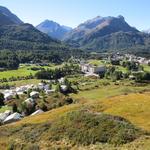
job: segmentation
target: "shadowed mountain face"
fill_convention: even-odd
[[[68,43],[73,46],[87,49],[97,51],[102,51],[126,49],[137,46],[145,46],[148,42],[150,38],[149,36],[143,33],[142,33],[135,28],[130,26],[125,20],[123,16],[113,17],[101,17],[99,16],[95,18],[87,21],[81,24],[76,28],[70,32],[64,37],[64,41]]]
[[[47,20],[45,20],[45,21],[38,25],[36,28],[42,32],[48,34],[50,37],[61,40],[64,36],[65,34],[72,30],[71,28],[66,26],[62,26],[59,24],[55,22]]]
[[[23,41],[35,42],[48,43],[56,41],[50,38],[50,37],[43,33],[38,30],[30,24],[22,24],[20,25],[7,25],[0,27],[0,39],[14,40]]]
[[[0,6],[0,25],[4,25],[17,24],[22,24],[23,22],[14,14],[9,10],[6,8],[2,6]]]
[[[5,49],[14,50],[49,50],[51,46],[52,47],[58,47],[58,50],[61,45],[62,45],[61,42],[58,41],[53,39],[47,35],[43,33],[38,30],[33,26],[30,24],[23,24],[19,25],[13,24],[15,25],[10,25],[0,26],[0,48],[1,50]]]

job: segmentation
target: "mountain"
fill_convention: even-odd
[[[38,30],[33,26],[30,24],[23,24],[19,25],[10,25],[0,26],[0,49],[6,49],[19,50],[17,49],[24,50],[36,50],[40,49],[41,50],[45,49],[50,49],[50,47],[58,47],[62,45],[61,42],[58,41],[51,38],[47,35],[43,33]]]
[[[52,42],[56,42],[56,40],[54,40],[45,34],[36,29],[35,27],[30,24],[23,24],[19,25],[9,25],[1,26],[0,29],[0,39],[15,40],[22,41],[35,42],[39,42],[47,44]]]
[[[101,17],[99,16],[95,18],[87,21],[81,24],[76,28],[70,32],[65,36],[64,41],[68,43],[73,46],[91,50],[95,51],[99,51],[118,50],[122,50],[132,48],[130,47],[144,46],[149,43],[150,39],[150,37],[146,34],[142,33],[135,28],[130,26],[125,20],[123,16],[113,17]]]
[[[49,20],[45,20],[45,21],[38,25],[36,28],[42,32],[47,34],[53,38],[61,40],[63,38],[65,34],[72,30],[70,27],[64,26],[57,23]]]
[[[13,50],[44,50],[42,49],[48,50],[53,48],[56,49],[62,46],[62,43],[59,41],[53,39],[47,35],[41,32],[32,25],[23,23],[15,14],[11,13],[11,11],[4,7],[0,6],[0,50],[6,49]]]
[[[17,24],[22,24],[23,23],[18,17],[5,7],[1,6],[0,7],[0,25],[4,25]]]

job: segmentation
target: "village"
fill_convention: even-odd
[[[93,64],[88,61],[82,60],[78,65],[80,66],[81,76],[80,74],[81,78],[83,76],[88,79],[88,78],[95,77],[98,79],[100,78],[102,80],[107,73],[110,77],[115,76],[116,80],[122,79],[124,75],[126,72],[119,74],[119,78],[117,73],[112,72],[112,74],[110,74],[113,66],[119,66],[121,61],[124,60],[128,62],[134,62],[135,64],[128,69],[134,70],[128,76],[129,79],[135,79],[135,72],[137,73],[141,72],[143,73],[145,71],[141,70],[139,72],[139,66],[141,65],[145,65],[149,66],[150,62],[150,60],[142,57],[137,57],[133,55],[128,54],[122,55],[118,53],[110,56],[106,58],[103,58],[103,63],[99,64]],[[29,84],[17,87],[11,87],[10,89],[2,90],[1,91],[1,92],[4,96],[4,101],[6,104],[13,99],[21,97],[26,94],[27,95],[26,99],[24,99],[22,103],[28,105],[34,106],[35,107],[37,102],[39,98],[43,99],[44,97],[43,95],[50,95],[58,92],[58,88],[63,93],[67,92],[69,88],[70,88],[74,89],[71,87],[71,83],[68,84],[69,81],[65,82],[66,78],[64,77],[59,78],[61,79],[55,80],[51,80],[41,81],[40,83],[36,84]],[[6,110],[5,112],[1,113],[0,114],[0,122],[1,124],[5,124],[17,121],[25,117],[27,115],[23,114],[25,113],[20,111],[20,114],[18,111],[14,112],[10,110]],[[44,112],[41,108],[38,108],[34,109],[34,112],[28,114],[31,116],[40,114]],[[43,94],[41,95],[41,93],[45,93]]]
[[[30,91],[28,98],[26,100],[25,99],[23,103],[25,103],[29,105],[34,105],[39,98],[43,98],[42,97],[40,94],[40,92],[44,92],[46,95],[50,95],[51,93],[55,93],[56,91],[56,87],[54,88],[51,87],[52,83],[52,82],[56,82],[54,81],[45,81],[47,82],[42,82],[37,85],[32,85],[34,84],[17,87],[14,87],[10,89],[2,91],[2,92],[4,95],[4,99],[5,103],[9,102],[10,101],[16,97],[19,97]],[[0,113],[0,123],[3,124],[11,123],[19,120],[26,116],[24,115],[26,114],[21,114],[17,112],[13,113],[12,112],[11,110],[7,110],[3,113]],[[61,78],[58,80],[60,84],[61,91],[65,92],[69,89],[67,89],[67,85],[64,84],[65,80],[65,78]],[[31,115],[31,116],[43,113],[44,111],[40,109],[37,109],[36,111],[29,115]]]

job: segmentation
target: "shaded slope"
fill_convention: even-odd
[[[0,20],[0,25],[16,24],[22,24],[23,22],[14,14],[8,9],[6,7],[0,6],[0,15],[1,17],[0,18],[1,22]],[[3,19],[2,17],[3,15]]]

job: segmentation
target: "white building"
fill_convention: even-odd
[[[29,98],[24,101],[24,102],[28,104],[34,104],[35,102],[35,100],[31,98]]]
[[[33,98],[39,98],[39,92],[35,91],[33,91],[30,93],[30,97]]]
[[[98,73],[96,74],[102,73],[106,71],[106,67],[104,66],[96,66],[89,64],[82,64],[81,67],[81,71],[84,73],[93,74]]]
[[[18,113],[14,113],[10,115],[2,122],[6,124],[7,123],[11,123],[22,119],[22,115]]]
[[[69,89],[67,87],[66,85],[61,85],[61,90],[65,92]]]
[[[7,101],[13,99],[14,94],[12,93],[5,93],[4,96],[5,101]]]

